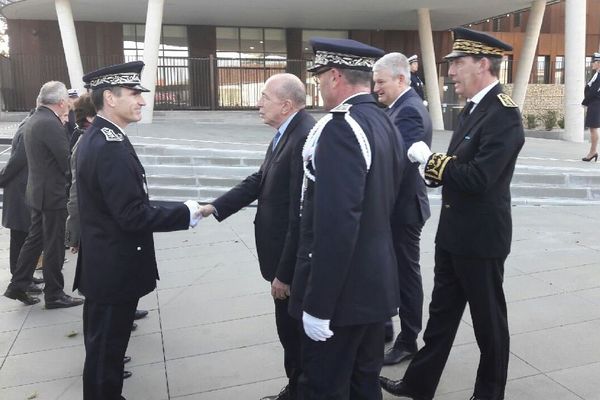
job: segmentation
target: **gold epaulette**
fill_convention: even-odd
[[[350,109],[352,106],[352,104],[344,103],[343,103],[330,110],[331,113],[348,113]]]
[[[504,107],[515,108],[519,107],[518,106],[513,100],[511,97],[506,94],[502,93],[501,93],[497,95],[497,96],[501,103]]]
[[[454,156],[449,156],[445,154],[439,153],[433,153],[430,157],[425,166],[424,174],[425,178],[437,183],[441,183],[444,171],[449,161],[457,157]]]

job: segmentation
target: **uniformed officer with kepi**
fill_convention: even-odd
[[[141,120],[141,107],[146,105],[140,93],[149,91],[139,84],[144,63],[137,61],[103,68],[83,76],[98,114],[79,143],[77,155],[76,182],[79,198],[81,239],[74,286],[85,296],[83,319],[86,356],[83,374],[83,400],[122,400],[123,362],[138,300],[155,289],[158,273],[152,232],[182,230],[195,225],[200,216],[198,203],[191,201],[169,208],[150,205],[145,172],[124,130],[128,124]]]
[[[509,354],[509,336],[506,305],[503,289],[504,262],[510,250],[512,233],[510,184],[518,155],[524,143],[524,132],[519,108],[502,90],[498,78],[504,52],[512,50],[511,46],[487,34],[463,28],[455,28],[452,52],[445,57],[449,62],[449,76],[455,84],[456,93],[470,100],[461,113],[446,153],[432,153],[424,142],[417,142],[408,149],[409,160],[425,165],[424,177],[433,185],[442,185],[442,206],[436,238],[434,280],[429,320],[424,335],[425,346],[416,354],[400,382],[381,377],[382,388],[393,394],[418,400],[429,400],[433,398],[449,354],[466,305],[469,304],[475,337],[481,353],[472,400],[504,400]]]
[[[318,122],[309,134],[303,152],[305,179],[299,248],[290,301],[290,314],[303,322],[304,333],[301,346],[302,372],[298,384],[298,398],[303,400],[316,399],[380,399],[382,394],[377,380],[383,362],[384,344],[384,322],[396,313],[399,306],[397,272],[390,220],[403,171],[404,145],[392,122],[379,107],[370,93],[373,63],[385,53],[378,49],[353,40],[313,38],[311,42],[315,55],[314,65],[310,70],[320,85],[325,108],[331,111]]]

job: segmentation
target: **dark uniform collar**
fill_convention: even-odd
[[[97,114],[93,121],[92,125],[96,126],[100,128],[104,127],[108,127],[112,129],[125,136],[127,136],[126,135],[125,131],[116,124],[105,117],[101,116],[102,115]]]

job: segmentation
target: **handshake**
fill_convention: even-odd
[[[188,207],[190,214],[190,218],[189,227],[194,228],[202,218],[206,217],[216,212],[215,208],[212,204],[208,204],[203,206],[196,201],[192,200],[187,200],[184,204]]]

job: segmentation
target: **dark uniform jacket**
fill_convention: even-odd
[[[70,180],[69,163],[70,151],[63,124],[55,113],[51,109],[40,105],[25,125],[24,138],[25,149],[28,162],[28,179],[26,191],[26,204],[35,210],[57,210],[66,208],[67,196],[67,184]]]
[[[346,326],[384,321],[396,313],[399,302],[396,259],[392,240],[390,219],[402,173],[405,154],[404,146],[393,124],[368,93],[349,98],[345,104],[352,105],[348,113],[332,111],[333,117],[323,128],[320,122],[316,124],[322,130],[313,158],[316,183],[309,179],[303,201],[300,243],[289,308],[291,315],[300,319],[303,311],[319,319],[330,319],[333,326]],[[372,159],[369,170],[358,141],[366,138]],[[349,116],[355,120],[364,134],[355,135]]]
[[[308,132],[315,123],[314,118],[304,110],[300,110],[291,120],[274,151],[271,142],[259,171],[249,176],[228,192],[213,202],[218,214],[216,218],[221,221],[258,199],[258,203],[255,221],[255,238],[262,277],[270,282],[276,277],[284,283],[291,284],[296,259],[299,231],[299,207],[303,175],[302,158],[302,149]]]
[[[11,155],[5,166],[0,173],[0,185],[3,189],[2,225],[7,228],[17,230],[23,232],[28,232],[31,219],[30,211],[29,207],[25,204],[25,195],[28,174],[27,161],[23,137],[23,133],[26,123],[30,117],[28,116],[19,126],[12,140],[11,147]]]
[[[401,135],[406,149],[416,142],[423,141],[431,148],[432,136],[432,123],[428,112],[418,94],[411,88],[398,99],[387,112]],[[418,163],[407,162],[391,222],[398,224],[405,224],[424,223],[431,215],[425,182],[420,175],[418,168]]]
[[[172,208],[150,206],[148,197],[145,172],[129,140],[116,125],[98,115],[85,135],[79,141],[77,155],[76,182],[79,203],[81,238],[74,285],[86,298],[99,303],[115,304],[134,301],[155,289],[158,273],[152,232],[180,230],[188,228],[190,218],[188,208],[182,204]]]
[[[425,99],[424,90],[424,84],[420,77],[419,77],[417,73],[415,73],[411,72],[411,86],[416,92],[420,97],[423,101]]]
[[[590,85],[586,84],[584,90],[584,99],[581,104],[588,107],[594,103],[600,103],[600,72],[593,83]]]
[[[502,92],[499,83],[489,91],[466,119],[461,129],[454,132],[446,154],[456,156],[455,160],[449,161],[443,173],[442,205],[436,240],[437,245],[453,254],[485,258],[505,258],[510,250],[512,232],[510,184],[519,152],[524,143],[524,134],[520,112],[516,105],[505,106],[498,96]]]

